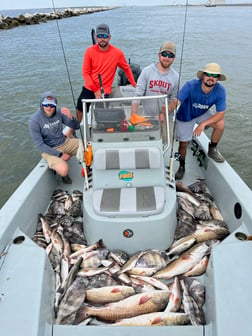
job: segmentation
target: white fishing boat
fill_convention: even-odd
[[[92,161],[87,173],[87,166],[90,162],[80,163],[75,157],[70,160],[71,185],[66,185],[48,167],[46,162],[42,159],[4,205],[0,213],[1,222],[0,229],[0,322],[2,335],[53,336],[133,335],[137,333],[146,336],[154,334],[180,336],[236,336],[240,334],[249,335],[251,331],[250,321],[252,296],[250,286],[252,275],[252,215],[251,211],[252,194],[250,189],[227,162],[217,163],[207,156],[209,138],[204,134],[194,139],[188,147],[186,172],[182,181],[183,185],[189,185],[199,179],[205,179],[208,190],[228,227],[230,234],[212,249],[207,268],[203,275],[196,277],[205,286],[206,294],[204,306],[205,323],[201,325],[177,325],[146,327],[124,327],[108,325],[66,325],[55,322],[55,316],[56,274],[48,258],[46,250],[38,245],[33,239],[38,223],[38,214],[46,214],[53,192],[58,189],[67,190],[70,194],[75,190],[83,191],[83,226],[88,245],[92,245],[101,238],[107,248],[111,250],[121,249],[131,255],[140,250],[167,250],[173,241],[177,222],[176,213],[176,182],[174,178],[178,163],[174,158],[178,143],[171,144],[169,138],[169,127],[165,126],[166,140],[162,136],[161,125],[158,114],[149,113],[148,107],[158,103],[157,97],[146,97],[141,99],[139,114],[142,118],[138,123],[129,124],[131,102],[135,99],[129,86],[118,88],[105,105],[103,100],[94,100],[90,119],[84,118],[82,127],[84,148],[90,151],[92,144]],[[84,112],[89,101],[84,101]]]

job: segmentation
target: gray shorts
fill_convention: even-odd
[[[184,122],[177,119],[176,122],[175,135],[176,133],[176,140],[184,142],[192,140],[192,136],[195,124],[199,124],[208,119],[213,115],[215,114],[213,111],[209,110],[202,115],[190,121]]]

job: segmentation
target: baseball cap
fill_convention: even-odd
[[[106,34],[110,35],[110,30],[108,25],[106,24],[101,24],[97,26],[96,29],[96,34]]]
[[[174,43],[172,42],[166,42],[162,43],[162,44],[160,48],[160,52],[167,51],[172,52],[175,56],[176,54],[176,47]]]

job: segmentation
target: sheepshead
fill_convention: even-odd
[[[76,199],[82,200],[83,198],[83,192],[79,190],[78,191],[77,189],[72,192],[72,197],[73,201],[78,200]]]
[[[81,277],[77,277],[73,282],[69,288],[67,290],[61,302],[60,302],[58,311],[57,315],[56,324],[71,324],[75,321],[76,313],[83,303],[85,299],[85,291],[86,293],[84,281]]]
[[[87,289],[86,292],[86,300],[91,303],[102,304],[119,301],[130,296],[135,294],[135,290],[130,286],[121,286],[115,285],[117,286],[110,286],[99,288],[95,288]]]
[[[199,206],[198,206],[194,212],[194,218],[202,220],[207,221],[211,220],[212,216],[211,218],[210,210],[209,206],[207,202],[201,202]]]
[[[183,313],[163,312],[153,312],[155,313],[151,313],[145,314],[130,318],[126,318],[119,321],[111,325],[114,326],[158,326],[179,325],[185,325],[189,324],[190,321],[188,315],[187,315]]]
[[[129,258],[128,254],[124,251],[120,250],[113,250],[112,252],[111,250],[109,256],[121,266],[125,264],[129,259]]]
[[[83,268],[88,268],[92,267],[93,268],[98,267],[102,264],[102,260],[106,259],[107,256],[110,250],[103,248],[100,249],[94,250],[83,254],[81,255],[83,259],[83,260],[80,267]]]
[[[164,251],[152,250],[147,250],[135,254],[123,265],[121,269],[120,273],[126,272],[129,274],[141,275],[145,275],[150,276],[155,273],[159,270],[167,265],[168,259],[169,259]]]
[[[78,200],[73,201],[71,207],[69,207],[67,211],[68,211],[69,215],[73,216],[74,217],[81,217],[82,215],[82,204],[80,199],[76,199]]]
[[[171,294],[169,300],[169,301],[164,311],[165,312],[177,312],[179,309],[181,304],[182,298],[182,292],[180,284],[179,278],[176,276],[172,284],[171,290]]]
[[[75,279],[80,268],[80,266],[82,262],[83,258],[81,256],[76,263],[72,266],[64,283],[64,286],[61,290],[63,296],[66,291],[71,285]]]
[[[156,290],[148,293],[142,293],[133,295],[120,301],[111,303],[106,305],[102,307],[98,307],[86,306],[80,308],[77,317],[77,323],[79,323],[89,316],[94,316],[103,320],[108,321],[115,321],[120,319],[133,317],[139,315],[146,314],[152,312],[162,311],[166,306],[170,295],[170,291]]]
[[[68,195],[67,195],[65,200],[64,205],[65,210],[69,210],[72,206],[73,202],[72,196],[70,194]]]
[[[89,283],[87,287],[87,289],[90,288],[99,288],[107,286],[115,286],[120,284],[108,274],[106,273],[102,273],[93,276],[89,279]]]
[[[52,201],[49,206],[48,211],[49,214],[57,215],[62,216],[66,214],[66,212],[64,203],[57,201]]]
[[[155,274],[154,273],[154,277],[158,278],[169,279],[177,275],[183,274],[191,269],[208,253],[209,253],[210,247],[208,242],[202,242],[204,243],[199,243],[195,245],[188,250],[183,253],[179,258],[173,261],[166,267],[162,269]]]
[[[203,309],[200,308],[195,301],[192,296],[191,297],[188,290],[188,286],[185,283],[183,279],[180,281],[183,293],[183,295],[182,300],[185,313],[188,315],[192,325],[204,325],[205,323],[205,318]]]
[[[188,188],[194,193],[202,193],[206,191],[207,187],[205,179],[198,178],[194,183],[189,185]]]
[[[177,224],[174,236],[174,240],[176,241],[191,234],[195,231],[196,226],[196,222],[195,222],[193,217],[188,214],[187,212],[180,208],[177,213]]]
[[[68,192],[61,189],[56,189],[53,193],[51,199],[54,201],[56,201],[64,203],[68,195],[69,195]]]
[[[202,285],[198,279],[193,278],[184,276],[180,276],[180,279],[183,279],[186,286],[187,286],[189,294],[191,295],[200,308],[202,308],[205,302],[205,289],[204,285]]]
[[[186,199],[179,196],[177,196],[178,208],[178,212],[180,208],[181,209],[182,209],[189,215],[193,218],[194,218],[195,205],[191,203],[191,202]]]
[[[32,239],[36,244],[45,249],[46,249],[47,245],[48,245],[45,238],[43,233],[39,231],[38,231],[33,235]]]

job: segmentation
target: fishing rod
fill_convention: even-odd
[[[186,28],[187,17],[188,5],[188,0],[186,0],[185,12],[184,19],[183,31],[182,40],[181,54],[180,58],[179,75],[179,79],[177,93],[177,97],[180,89],[181,77],[182,67],[183,57],[184,47]],[[174,153],[174,148],[175,136],[176,120],[177,118],[176,117],[178,109],[179,108],[178,103],[176,103],[175,114],[175,118],[173,126],[173,134],[171,151],[170,158],[170,172],[169,177],[171,182],[172,180],[173,163],[174,157],[173,159]]]
[[[61,34],[61,33],[57,17],[57,14],[54,2],[54,0],[52,0],[52,4],[54,12],[56,16],[56,23],[59,37],[61,45],[62,53],[63,53],[64,61],[67,73],[68,79],[69,84],[72,96],[73,102],[76,111],[77,106],[76,105],[75,97],[74,96],[73,89],[71,81],[70,73],[66,57],[63,41]],[[79,128],[82,144],[83,144],[83,148],[85,148],[84,142],[84,138],[82,132],[81,127]]]

